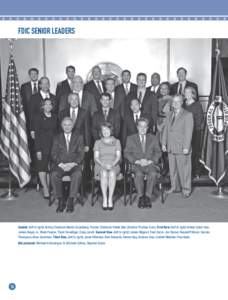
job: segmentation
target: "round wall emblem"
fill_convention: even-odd
[[[101,69],[102,71],[102,80],[106,80],[108,78],[112,78],[115,80],[115,84],[117,85],[121,83],[121,74],[122,70],[117,64],[110,62],[102,62],[97,64]],[[92,80],[92,67],[91,69],[87,75],[87,82],[91,80]]]
[[[228,125],[228,108],[227,104],[223,101],[221,96],[216,96],[215,99],[210,105],[207,112],[207,125],[210,132],[213,136],[214,141],[219,142],[225,141],[224,140],[224,134]]]

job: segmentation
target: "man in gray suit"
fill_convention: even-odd
[[[181,190],[184,198],[190,197],[191,191],[191,146],[193,127],[193,118],[192,113],[187,111],[182,108],[183,100],[183,95],[176,95],[173,97],[172,106],[173,110],[169,114],[166,119],[164,130],[162,136],[162,149],[164,152],[168,152],[170,175],[171,185],[171,189],[166,192],[168,193],[178,192]]]
[[[77,94],[79,99],[79,107],[83,108],[86,112],[87,112],[88,116],[92,117],[94,113],[98,110],[94,96],[89,92],[85,90],[84,89],[84,85],[83,80],[81,76],[77,75],[72,79],[71,86],[71,92]],[[68,107],[68,95],[71,93],[66,93],[61,96],[59,104],[59,113],[63,110]]]
[[[149,125],[149,121],[145,118],[139,118],[137,128],[139,133],[128,136],[124,153],[125,158],[133,165],[132,169],[134,173],[134,179],[138,197],[138,208],[151,208],[151,198],[156,181],[158,169],[157,168],[157,164],[161,155],[161,151],[157,137],[149,133],[147,133]],[[145,174],[147,177],[146,189],[144,197],[144,178]]]

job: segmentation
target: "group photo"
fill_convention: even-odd
[[[1,99],[0,170],[0,222],[36,221],[96,222],[228,222],[228,180],[227,175],[228,135],[228,39],[160,39],[0,39],[0,95]]]

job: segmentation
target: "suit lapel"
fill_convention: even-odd
[[[67,148],[66,141],[64,133],[63,132],[60,136],[60,140],[61,144],[65,147],[67,153]]]
[[[146,88],[145,94],[144,92],[144,96],[141,103],[143,104],[141,105],[143,105],[146,99],[149,92]]]
[[[76,128],[78,125],[80,121],[81,117],[81,110],[82,109],[78,108],[78,114],[76,120],[74,124],[74,128]]]
[[[142,145],[140,139],[139,134],[137,134],[135,138],[137,145],[138,143],[138,148],[139,148],[141,153],[143,153]]]
[[[134,113],[132,111],[130,115],[130,119],[132,123],[132,124],[134,127],[137,132],[137,128],[134,117]]]
[[[179,121],[183,113],[183,109],[181,109],[178,114],[175,118],[173,125],[174,126],[178,123],[178,119]],[[172,118],[171,117],[171,119],[172,119]]]
[[[74,135],[72,131],[71,136],[69,147],[69,151],[67,152],[70,152],[73,144],[74,144],[75,139],[75,137],[76,139],[75,134]]]
[[[146,152],[150,149],[148,149],[151,142],[151,136],[147,134],[146,135],[146,142],[145,149],[145,153],[148,153]]]

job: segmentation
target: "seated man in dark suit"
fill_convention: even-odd
[[[70,65],[66,67],[66,72],[67,78],[64,80],[58,83],[56,89],[56,100],[58,104],[62,95],[72,92],[71,91],[71,84],[76,72],[75,67],[71,65]]]
[[[77,75],[72,79],[71,86],[71,91],[70,93],[74,93],[78,95],[79,103],[79,107],[83,108],[88,114],[91,117],[97,109],[97,107],[95,99],[93,95],[89,92],[85,90],[84,89],[84,85],[83,80],[81,76]],[[68,97],[69,93],[65,93],[61,96],[59,106],[59,113],[63,110],[68,107]]]
[[[158,103],[156,95],[146,88],[147,76],[145,73],[138,73],[137,76],[137,90],[138,91],[129,93],[127,97],[126,98],[126,104],[127,106],[125,111],[130,110],[130,106],[131,100],[136,98],[139,99],[142,113],[143,112],[145,112],[150,114],[152,118],[153,122],[154,130],[153,130],[155,133],[156,128],[155,128],[157,123],[158,113]]]
[[[89,92],[94,96],[97,106],[98,110],[100,107],[100,98],[102,93],[105,92],[105,84],[103,80],[102,79],[102,72],[100,67],[96,65],[92,69],[92,77],[93,79],[86,83],[83,89]]]
[[[158,97],[160,96],[160,85],[161,79],[160,74],[155,72],[155,74],[154,72],[151,76],[151,87],[150,85],[147,89],[153,93]]]
[[[73,122],[71,118],[65,117],[62,121],[62,126],[63,132],[58,135],[54,138],[51,154],[51,181],[53,189],[55,199],[58,199],[58,203],[57,212],[63,212],[65,208],[65,204],[63,199],[62,180],[63,175],[69,175],[71,178],[69,197],[67,203],[67,212],[74,212],[74,201],[77,197],[78,192],[81,181],[81,168],[80,164],[82,163],[84,156],[84,144],[82,135],[72,132],[73,126]]]
[[[137,89],[137,85],[132,83],[131,82],[131,74],[129,70],[123,70],[121,74],[122,82],[120,85],[116,86],[115,91],[116,96],[121,104],[121,117],[123,120],[125,112],[124,110],[125,106],[126,96],[130,93],[136,93]]]
[[[146,118],[142,118],[138,120],[138,133],[127,137],[126,146],[124,152],[124,157],[133,165],[134,179],[137,192],[138,199],[138,208],[151,208],[151,199],[154,187],[156,183],[157,173],[157,168],[156,166],[161,156],[161,151],[157,137],[149,133],[147,133],[148,129],[149,122]],[[144,194],[144,176],[147,175],[146,187],[145,197]]]
[[[111,108],[111,95],[108,93],[103,93],[100,100],[101,104],[101,108],[99,111],[95,112],[92,118],[92,131],[93,137],[95,141],[101,138],[99,133],[100,131],[100,125],[105,122],[108,122],[112,124],[113,128],[113,133],[114,137],[119,138],[120,130],[120,117],[119,112]]]
[[[68,96],[68,100],[69,106],[63,110],[59,113],[59,123],[61,124],[62,120],[66,117],[70,117],[73,121],[73,127],[72,132],[76,132],[84,137],[84,141],[85,149],[84,147],[85,153],[89,151],[90,144],[91,132],[89,123],[89,119],[86,111],[80,107],[79,106],[79,98],[78,94],[72,93],[71,92]]]
[[[149,120],[149,127],[148,131],[152,133],[153,131],[153,124],[151,116],[147,113],[146,112],[142,112],[140,108],[140,103],[138,99],[132,99],[130,109],[131,107],[131,111],[126,112],[123,122],[122,135],[122,143],[123,147],[125,146],[127,137],[138,132],[137,126],[138,124],[138,120],[143,117]]]
[[[32,138],[34,139],[35,137],[35,122],[36,116],[40,114],[41,113],[41,109],[44,103],[45,98],[46,99],[50,99],[52,101],[53,107],[53,112],[56,113],[56,103],[55,96],[51,93],[50,92],[50,83],[49,78],[44,76],[40,78],[39,82],[39,86],[40,88],[39,92],[31,96],[31,99],[29,103],[30,119],[30,133]]]
[[[172,95],[180,94],[184,96],[184,91],[186,87],[192,87],[195,89],[196,93],[196,98],[198,102],[198,87],[196,83],[188,81],[186,78],[187,76],[187,71],[185,68],[181,67],[177,69],[177,72],[178,82],[175,83],[171,85],[170,92],[171,96]]]

